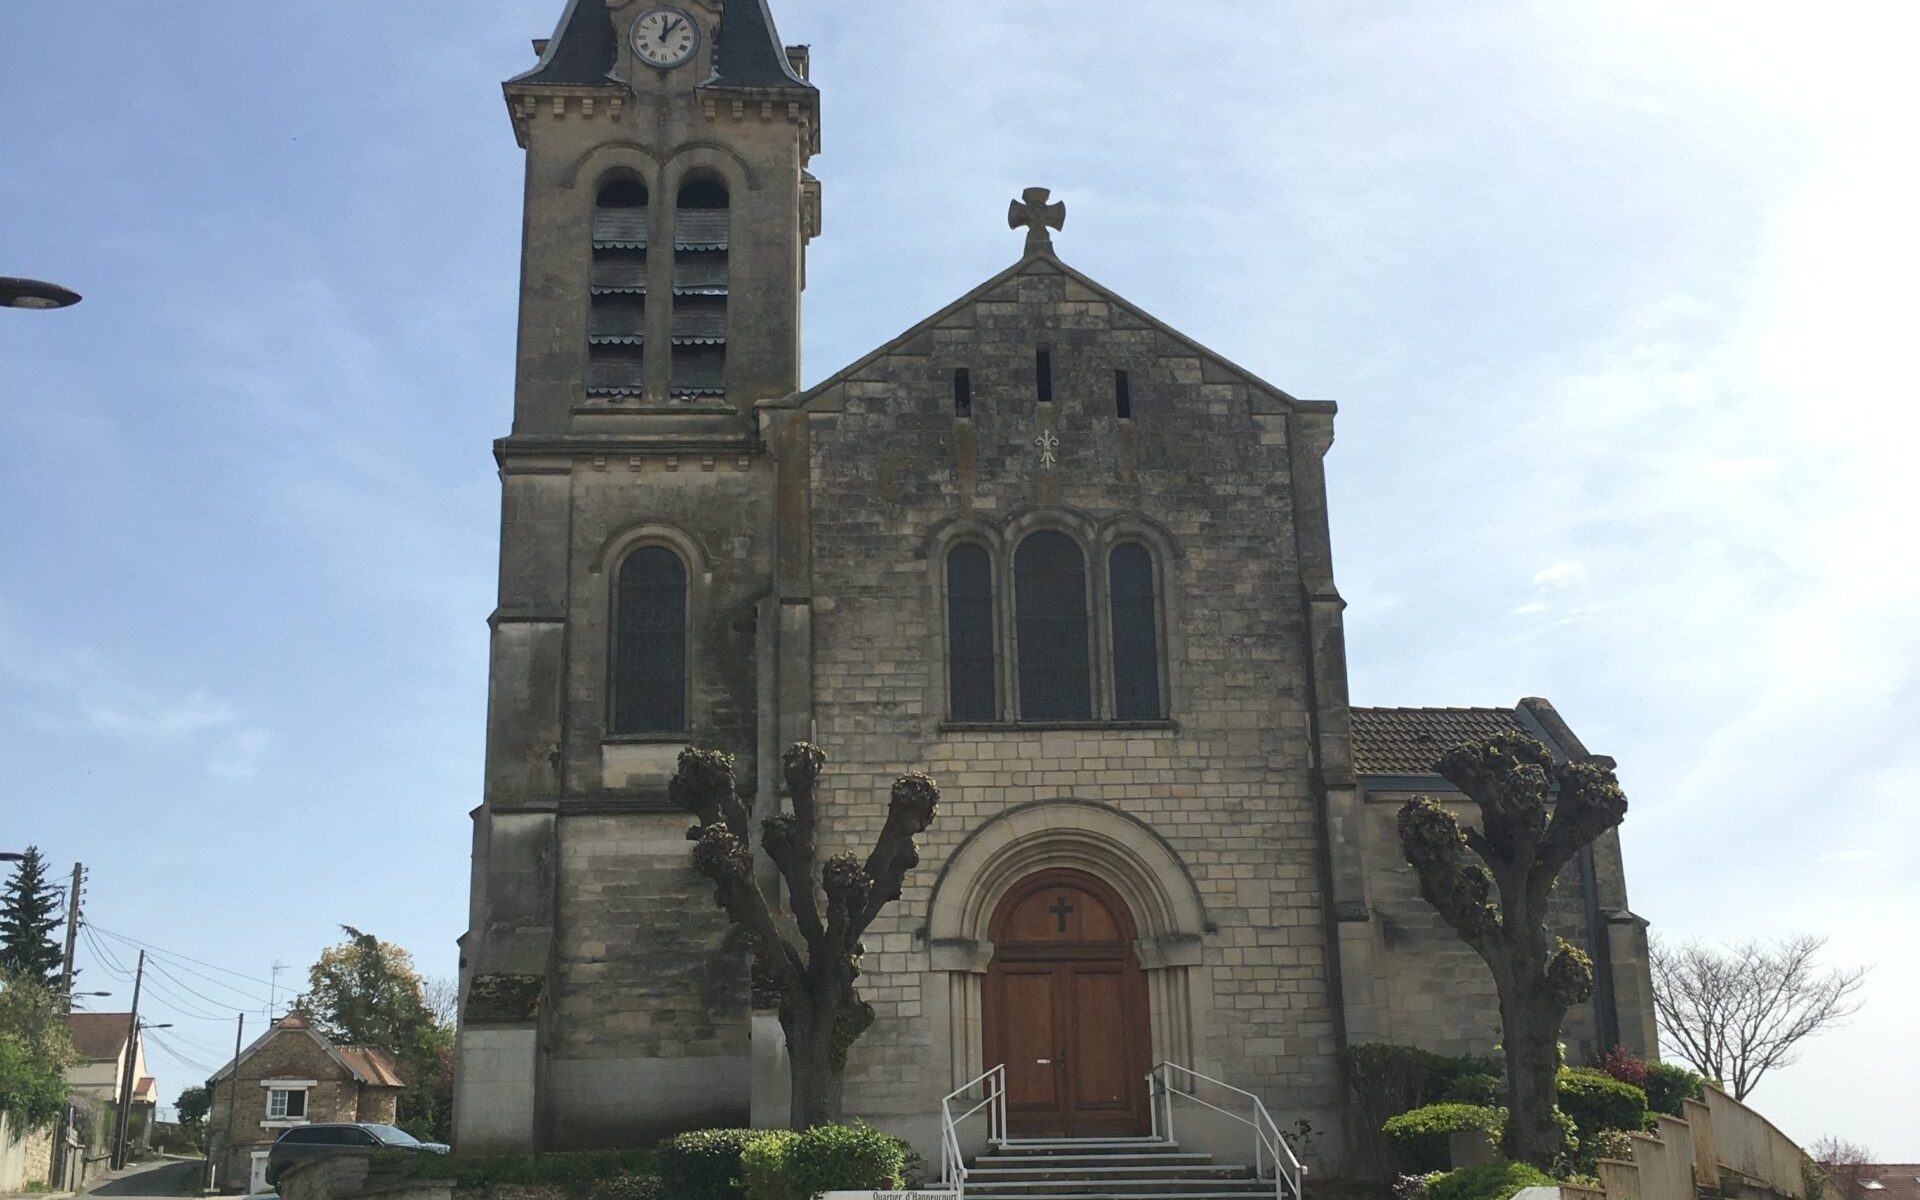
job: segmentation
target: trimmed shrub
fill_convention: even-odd
[[[746,1200],[784,1200],[786,1188],[787,1152],[801,1135],[794,1131],[769,1131],[746,1145],[740,1157],[741,1176]]]
[[[485,1189],[498,1185],[521,1186],[559,1185],[581,1194],[601,1182],[623,1175],[650,1177],[654,1172],[656,1153],[650,1149],[615,1152],[593,1151],[493,1156],[419,1154],[396,1150],[382,1150],[375,1153],[375,1170],[405,1179],[451,1180],[459,1188]]]
[[[748,1129],[714,1129],[683,1133],[661,1143],[659,1150],[659,1174],[664,1190],[676,1200],[743,1200],[745,1193],[741,1173],[742,1154],[751,1142],[768,1136],[768,1131]]]
[[[785,1194],[782,1200],[809,1200],[825,1190],[900,1189],[904,1184],[903,1174],[907,1152],[903,1141],[860,1123],[848,1126],[816,1126],[799,1135],[785,1150]]]
[[[1507,1114],[1506,1109],[1455,1103],[1430,1105],[1394,1116],[1382,1125],[1394,1163],[1403,1174],[1417,1174],[1446,1170],[1450,1165],[1449,1138],[1452,1133],[1465,1130],[1484,1130],[1498,1139],[1504,1130]]]
[[[1576,1133],[1582,1142],[1589,1141],[1602,1130],[1642,1131],[1646,1124],[1647,1096],[1642,1089],[1622,1082],[1601,1071],[1588,1068],[1563,1068],[1557,1075],[1558,1107],[1572,1119]]]
[[[1646,1063],[1645,1088],[1648,1108],[1652,1111],[1678,1117],[1684,1116],[1683,1100],[1701,1098],[1704,1081],[1702,1076],[1680,1065],[1661,1062]]]
[[[1617,1045],[1593,1063],[1594,1067],[1622,1082],[1641,1087],[1646,1087],[1648,1064],[1633,1054],[1623,1046]]]
[[[1494,1107],[1503,1104],[1505,1099],[1502,1078],[1497,1074],[1475,1074],[1461,1074],[1452,1080],[1442,1098],[1444,1102],[1461,1103],[1487,1107]]]
[[[1486,1163],[1450,1171],[1431,1181],[1427,1189],[1427,1200],[1508,1200],[1523,1188],[1533,1186],[1553,1186],[1555,1180],[1527,1164],[1503,1162]]]
[[[587,1200],[664,1200],[664,1191],[658,1178],[652,1175],[624,1171],[597,1181],[588,1189]]]
[[[1400,1175],[1391,1185],[1390,1194],[1391,1200],[1428,1200],[1427,1188],[1432,1181],[1441,1177],[1442,1173],[1436,1172],[1423,1175]]]

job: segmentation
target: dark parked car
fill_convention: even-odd
[[[266,1176],[269,1185],[277,1184],[281,1171],[293,1163],[311,1157],[386,1149],[430,1153],[448,1153],[449,1147],[443,1144],[421,1142],[395,1126],[371,1123],[319,1123],[298,1126],[287,1130],[275,1141],[269,1153]]]

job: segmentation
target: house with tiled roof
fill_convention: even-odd
[[[225,1192],[264,1190],[264,1162],[271,1145],[285,1130],[309,1123],[351,1122],[392,1123],[404,1081],[392,1056],[377,1048],[338,1044],[327,1038],[299,1013],[289,1013],[206,1082],[212,1098],[207,1125],[210,1134],[209,1159],[214,1163],[214,1187]]]
[[[75,1092],[93,1099],[109,1103],[118,1103],[127,1077],[129,1052],[131,1047],[132,1073],[135,1081],[148,1078],[143,1040],[132,1032],[131,1014],[124,1012],[75,1012],[68,1015],[69,1032],[76,1051],[76,1063],[66,1071],[67,1081]]]

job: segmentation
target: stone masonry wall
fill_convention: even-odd
[[[1329,994],[1307,736],[1307,665],[1285,440],[1250,412],[1282,402],[1042,260],[817,397],[811,424],[815,686],[818,738],[829,754],[823,852],[871,844],[896,773],[924,767],[943,785],[941,813],[923,840],[923,862],[866,939],[863,988],[879,1018],[851,1055],[847,1112],[894,1124],[932,1111],[950,1086],[947,1031],[931,1015],[943,978],[914,932],[927,924],[930,890],[949,854],[981,822],[1022,802],[1070,797],[1112,806],[1147,822],[1171,845],[1195,880],[1218,931],[1207,936],[1194,1035],[1203,1062],[1291,1111],[1335,1108],[1335,1018]],[[1173,720],[1158,728],[946,729],[937,563],[928,562],[929,539],[943,523],[963,516],[1003,530],[1008,517],[1038,511],[1084,522],[1139,518],[1163,528],[1177,552],[1160,558]],[[1043,471],[1036,443],[1044,421],[1035,397],[1035,347],[1051,347],[1058,472]],[[974,415],[963,423],[953,415],[953,368],[971,371]],[[1134,415],[1121,422],[1114,410],[1114,369],[1129,370]],[[1012,537],[995,563],[996,575],[1011,568]],[[1088,572],[1104,576],[1105,562],[1090,556]]]
[[[1450,1054],[1496,1054],[1501,1035],[1497,996],[1485,961],[1466,945],[1419,894],[1416,876],[1400,852],[1396,822],[1399,808],[1414,792],[1371,792],[1366,798],[1366,851],[1378,973],[1374,985],[1384,991],[1393,1042]],[[1553,932],[1592,955],[1577,858],[1560,875],[1551,904]],[[1570,1062],[1583,1063],[1594,1052],[1598,1028],[1595,1003],[1590,1001],[1569,1011],[1563,1036]],[[1616,902],[1613,894],[1620,881],[1617,836],[1596,843],[1601,908],[1624,907],[1623,891]],[[1472,804],[1454,806],[1463,823],[1475,821]]]

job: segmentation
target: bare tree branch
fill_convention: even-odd
[[[1804,1040],[1843,1022],[1861,1007],[1859,993],[1869,968],[1818,968],[1816,961],[1826,939],[1810,935],[1794,935],[1771,942],[1750,941],[1719,948],[1692,941],[1676,948],[1655,940],[1650,952],[1654,997],[1663,1037],[1669,1048],[1704,1075],[1728,1088],[1736,1099],[1745,1099],[1771,1070],[1796,1062]]]

